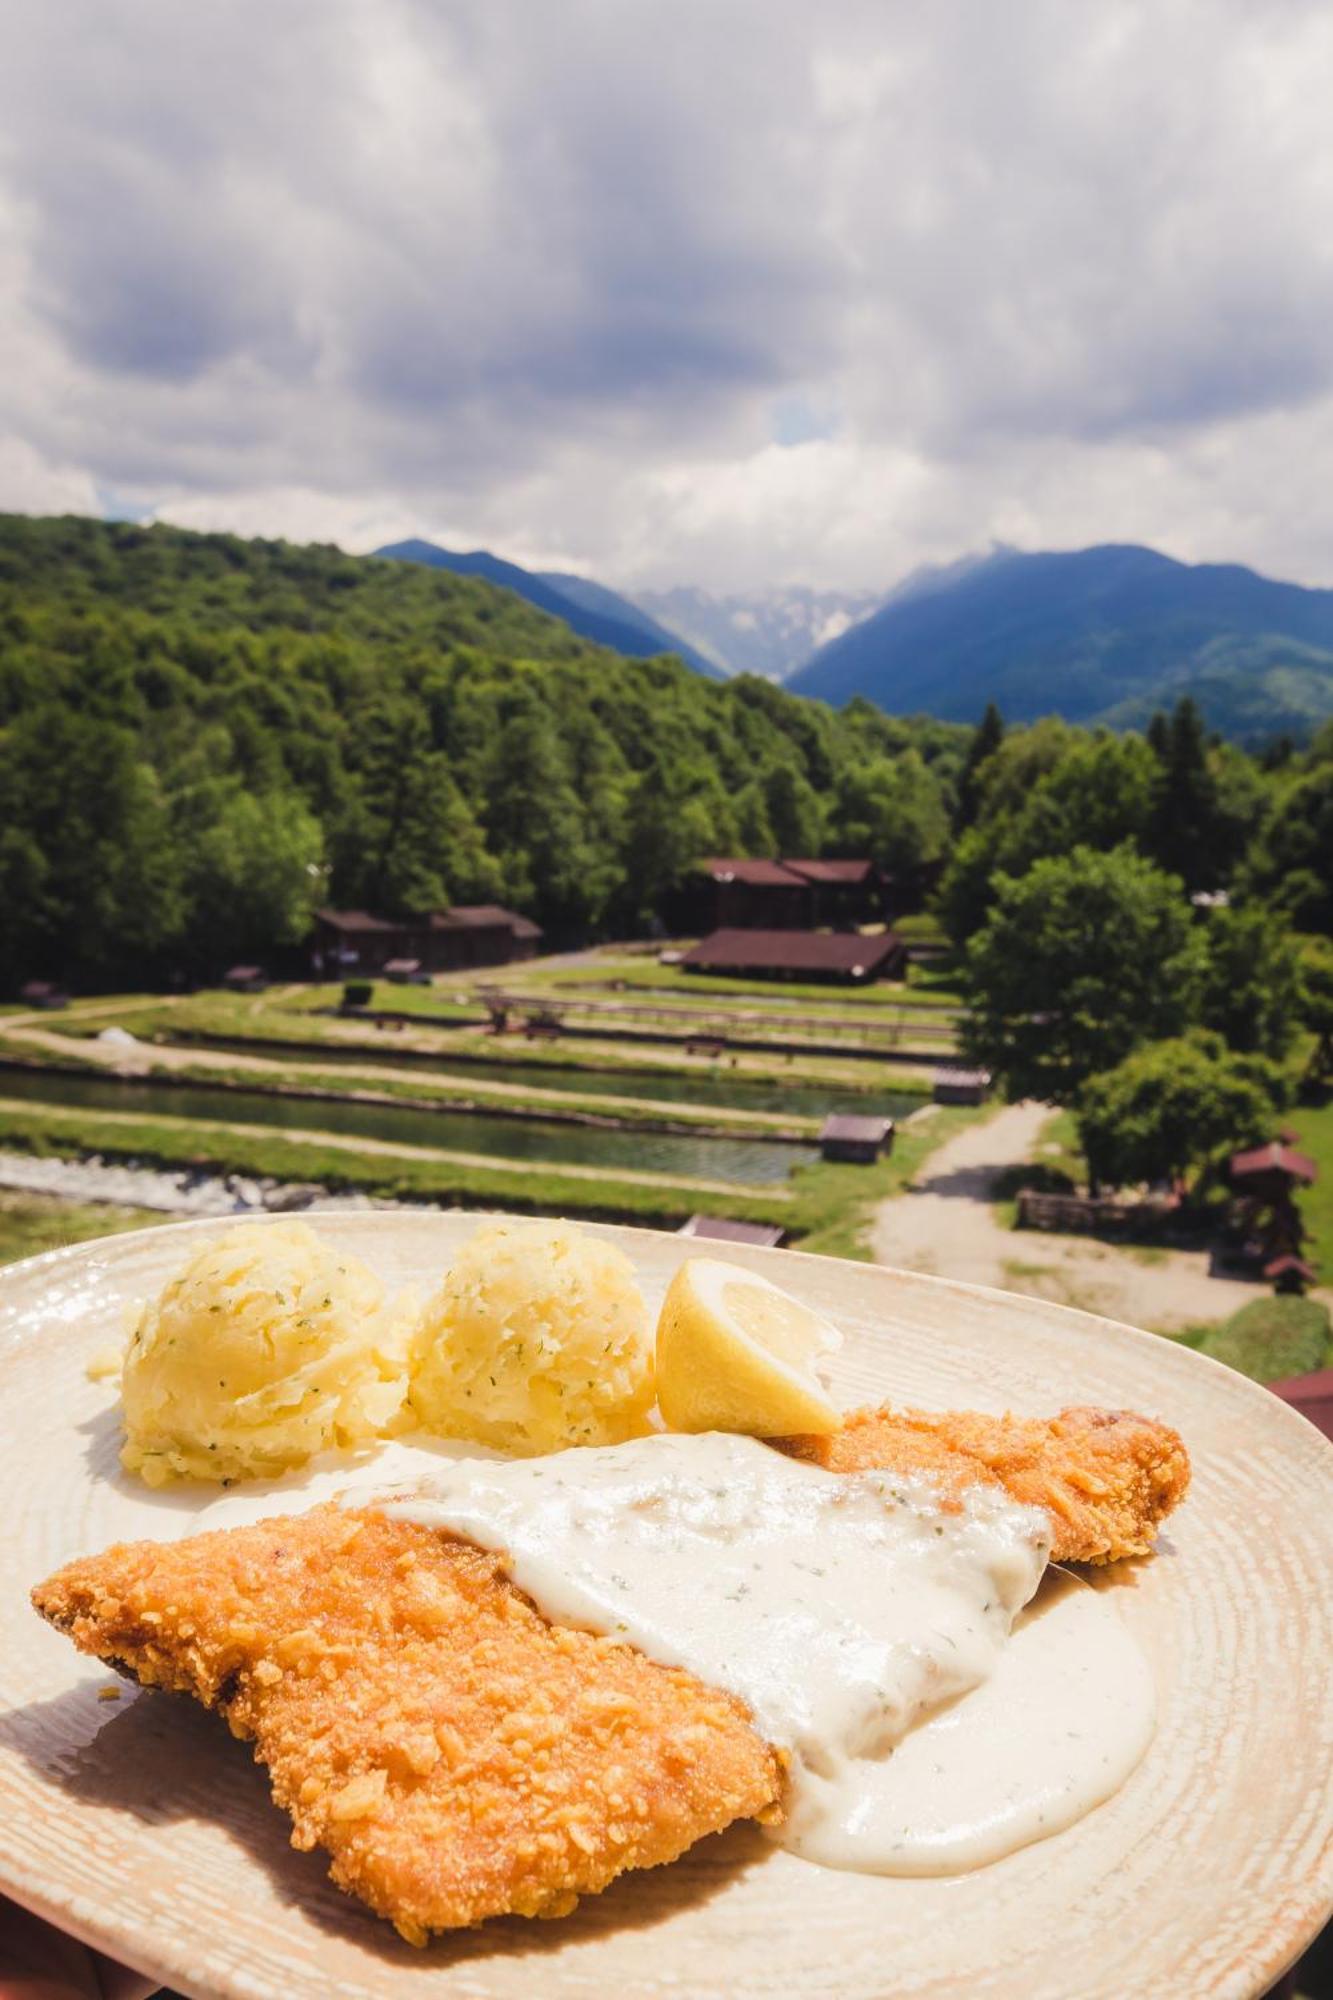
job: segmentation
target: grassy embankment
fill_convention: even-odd
[[[192,1059],[184,1048],[173,1051],[172,1061],[148,1059],[144,1074],[152,1081],[199,1084],[312,1097],[310,1120],[318,1124],[320,1099],[333,1098],[361,1104],[449,1110],[554,1119],[573,1115],[617,1124],[626,1129],[694,1128],[738,1139],[794,1134],[807,1144],[816,1138],[821,1120],[807,1115],[737,1110],[733,1108],[634,1098],[629,1078],[623,1095],[581,1094],[575,1089],[526,1088],[416,1067],[392,1070],[386,1057],[380,1066],[368,1055],[364,1066],[353,1062],[331,1068],[279,1053],[267,1058],[258,1049],[243,1062],[229,1061],[225,1053],[199,1050]],[[49,1061],[77,1066],[91,1074],[108,1075],[107,1068],[80,1039],[70,1036],[67,1051]],[[46,1053],[0,1033],[0,1054],[42,1068]],[[218,1116],[226,1117],[226,1102],[220,1098]],[[4,1095],[4,1073],[0,1069],[0,1096]]]
[[[606,957],[583,966],[542,970],[539,962],[530,968],[501,968],[491,981],[507,992],[575,995],[581,991],[599,996],[619,991],[630,997],[641,991],[655,998],[683,998],[705,1007],[712,996],[766,1003],[776,1015],[786,1007],[812,1013],[865,1011],[890,1017],[899,1011],[941,1013],[962,1007],[962,996],[912,968],[908,980],[847,987],[825,983],[751,980],[713,975],[703,977],[651,959]],[[474,975],[472,983],[479,985],[484,975]],[[425,997],[430,989],[412,989]]]
[[[0,1103],[0,1147],[75,1158],[95,1151],[105,1158],[318,1183],[332,1189],[356,1188],[393,1198],[529,1213],[554,1213],[676,1229],[696,1209],[741,1220],[780,1223],[800,1247],[835,1255],[867,1257],[865,1238],[876,1203],[903,1189],[934,1147],[980,1113],[962,1109],[934,1110],[900,1130],[893,1153],[871,1168],[816,1163],[798,1168],[783,1187],[759,1190],[724,1189],[720,1184],[626,1178],[529,1166],[513,1171],[420,1148],[380,1149],[318,1133],[277,1135],[208,1121],[156,1118]]]
[[[627,1220],[674,1227],[698,1209],[738,1219],[781,1223],[804,1246],[830,1254],[866,1256],[865,1235],[874,1205],[906,1184],[933,1147],[976,1112],[940,1111],[900,1129],[894,1154],[870,1169],[811,1162],[778,1187],[741,1188],[672,1176],[640,1176],[524,1164],[520,1169],[427,1148],[378,1148],[320,1132],[317,1101],[303,1134],[228,1126],[221,1096],[217,1120],[190,1120],[10,1102],[0,1113],[0,1144],[73,1156],[95,1150],[105,1156],[317,1182],[403,1198]],[[359,1095],[367,1086],[387,1101],[457,1099],[460,1083],[481,1108],[500,1101],[500,1085],[470,1078],[463,1062],[455,1078],[405,1064],[400,1075],[362,1076],[362,1070],[390,1067],[396,1046],[422,1047],[447,1072],[449,1055],[472,1053],[532,1068],[532,1088],[507,1091],[504,1101],[539,1114],[555,1102],[603,1115],[613,1108],[605,1096],[577,1094],[578,1071],[622,1074],[633,1111],[616,1104],[615,1114],[689,1122],[692,1113],[673,1102],[634,1098],[634,1075],[717,1078],[770,1085],[821,1084],[873,1094],[911,1088],[912,1079],[892,1068],[861,1062],[748,1055],[718,1063],[651,1050],[602,1052],[588,1044],[534,1047],[456,1030],[403,1030],[404,1042],[359,1023],[312,1011],[337,1001],[341,988],[283,988],[262,996],[204,994],[173,1002],[146,994],[85,1002],[40,1023],[69,1043],[60,1059],[89,1060],[79,1041],[114,1021],[144,1040],[186,1041],[192,1035],[238,1038],[262,1055],[266,1041],[293,1039],[309,1046],[309,1056],[277,1050],[272,1070],[189,1062],[172,1072],[185,1080],[210,1078]],[[758,1135],[765,1123],[720,1107],[700,1106],[692,1117]],[[439,991],[391,988],[394,999],[413,994],[433,1012]],[[321,1066],[319,1050],[336,1048],[356,1061]],[[28,1061],[42,1052],[12,1036],[8,1048]],[[783,1114],[781,1123],[809,1132],[815,1121]],[[556,1071],[556,1081],[574,1089],[545,1090]]]
[[[888,1091],[927,1095],[930,1072],[885,1065],[882,1069],[861,1059],[739,1052],[711,1060],[650,1045],[632,1047],[594,1040],[531,1043],[520,1037],[497,1038],[484,1031],[450,1027],[437,1030],[425,1023],[387,1032],[369,1021],[314,1011],[310,995],[318,993],[325,1008],[336,1005],[339,988],[283,990],[271,996],[249,997],[204,993],[174,1002],[151,996],[125,996],[118,1002],[77,1003],[68,1012],[41,1018],[41,1028],[77,1043],[114,1021],[143,1041],[162,1040],[187,1044],[194,1038],[234,1041],[263,1054],[266,1043],[296,1041],[308,1048],[315,1059],[322,1048],[363,1057],[372,1065],[391,1064],[399,1054],[437,1056],[443,1071],[454,1058],[470,1089],[484,1087],[468,1077],[468,1058],[531,1069],[534,1091],[555,1082],[575,1084],[580,1072],[612,1073],[625,1079],[624,1095],[633,1099],[635,1076],[681,1079],[689,1076],[782,1088],[793,1085],[825,1085],[872,1096]],[[379,987],[376,992],[399,994],[400,989]],[[15,1044],[14,1053],[33,1054]]]

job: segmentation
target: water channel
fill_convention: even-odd
[[[774,1083],[719,1071],[601,1070],[542,1064],[538,1062],[440,1056],[427,1063],[402,1057],[390,1046],[352,1049],[311,1044],[299,1054],[276,1047],[269,1052],[275,1061],[300,1062],[312,1068],[346,1065],[399,1068],[404,1076],[429,1070],[432,1079],[450,1078],[464,1091],[470,1081],[503,1083],[527,1089],[569,1093],[578,1096],[617,1096],[662,1104],[685,1103],[709,1107],[821,1118],[837,1111],[901,1119],[928,1101],[924,1095],[886,1087],[859,1091],[828,1084],[795,1081]],[[208,1047],[261,1055],[267,1052],[261,1041],[208,1036]]]
[[[794,1165],[817,1158],[817,1148],[762,1139],[723,1139],[632,1131],[607,1131],[546,1121],[496,1117],[492,1115],[274,1096],[255,1091],[211,1089],[193,1084],[131,1083],[95,1076],[0,1070],[0,1097],[97,1110],[113,1110],[143,1117],[166,1116],[228,1122],[269,1128],[313,1130],[554,1166],[575,1164],[607,1171],[636,1170],[752,1185],[783,1181]]]

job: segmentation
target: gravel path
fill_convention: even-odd
[[[1211,1272],[1208,1253],[1119,1247],[1095,1239],[1004,1228],[995,1216],[996,1183],[1002,1171],[1029,1159],[1051,1107],[1023,1102],[1002,1108],[983,1124],[970,1126],[935,1152],[914,1188],[881,1204],[872,1232],[873,1255],[881,1263],[1061,1302],[1132,1324],[1165,1330],[1196,1322],[1222,1319],[1264,1292],[1263,1286]]]

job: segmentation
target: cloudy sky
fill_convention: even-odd
[[[113,513],[367,547],[410,532],[640,585],[872,587],[997,539],[1032,548],[1143,539],[1187,559],[1235,559],[1308,582],[1333,583],[1333,7],[1312,0],[522,0],[0,0],[0,507]]]

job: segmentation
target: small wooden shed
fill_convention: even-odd
[[[678,1233],[704,1240],[775,1248],[782,1247],[787,1232],[780,1226],[762,1225],[701,1214],[694,1214],[682,1225]]]
[[[69,1005],[69,995],[63,988],[53,983],[44,981],[29,981],[21,987],[19,997],[26,1005],[47,1010],[59,1010]]]
[[[933,1081],[933,1099],[938,1104],[977,1105],[983,1103],[989,1091],[992,1079],[990,1072],[983,1068],[941,1067],[935,1071]]]
[[[825,1160],[859,1164],[873,1164],[884,1150],[892,1150],[893,1121],[889,1118],[849,1114],[834,1114],[825,1119],[819,1135],[820,1152]]]

